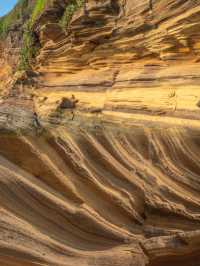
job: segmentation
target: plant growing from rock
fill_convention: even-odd
[[[63,14],[63,15],[60,20],[59,23],[62,28],[66,28],[68,27],[71,20],[75,12],[84,5],[85,1],[86,0],[72,0],[67,6]]]
[[[36,56],[38,48],[34,45],[35,43],[35,39],[34,35],[33,26],[38,16],[41,14],[45,7],[47,3],[47,0],[37,0],[34,5],[31,15],[25,26],[25,29],[23,35],[23,43],[20,54],[20,58],[18,68],[18,70],[26,70],[30,68],[31,63],[32,59]]]

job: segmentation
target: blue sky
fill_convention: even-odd
[[[4,15],[10,11],[15,5],[17,2],[17,0],[0,0],[0,17]]]

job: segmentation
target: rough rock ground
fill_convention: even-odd
[[[12,31],[7,39],[1,42],[0,63],[0,84],[1,90],[0,121],[1,132],[0,143],[0,263],[4,266],[34,266],[39,265],[70,266],[78,265],[83,266],[200,266],[200,260],[200,110],[199,106],[200,92],[200,1],[186,0],[113,0],[86,1],[86,5],[75,13],[68,29],[64,30],[58,25],[59,17],[68,1],[55,0],[52,6],[46,8],[35,24],[35,32],[41,45],[40,51],[33,65],[33,73],[14,74],[13,70],[17,63],[20,44],[20,35]]]

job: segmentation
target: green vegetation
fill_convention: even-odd
[[[25,27],[25,29],[23,35],[23,44],[20,53],[20,58],[18,66],[18,70],[26,70],[30,68],[31,63],[32,59],[36,56],[37,52],[37,49],[34,44],[34,38],[32,30],[30,26],[30,23],[27,23]]]
[[[25,29],[23,35],[23,43],[20,54],[20,58],[18,68],[18,70],[26,70],[30,68],[31,63],[32,59],[36,56],[37,52],[37,47],[34,45],[35,41],[34,35],[33,28],[34,23],[39,15],[41,14],[45,7],[47,3],[47,0],[36,0],[32,12],[31,12],[29,20],[26,22]]]
[[[64,28],[68,26],[72,18],[74,13],[81,7],[82,7],[85,1],[86,0],[72,0],[67,6],[63,15],[59,22],[60,26]]]
[[[31,27],[32,27],[34,23],[37,18],[42,12],[47,4],[47,0],[36,0],[32,13],[30,19],[30,23]]]

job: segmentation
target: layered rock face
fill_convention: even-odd
[[[76,265],[91,266],[179,266],[200,266],[200,124],[199,120],[200,112],[200,1],[184,0],[115,0],[87,1],[75,12],[69,26],[64,29],[59,25],[59,21],[69,1],[55,0],[38,18],[34,26],[34,32],[40,45],[39,53],[32,66],[33,70],[26,73],[12,72],[18,59],[18,51],[9,58],[5,48],[1,49],[0,81],[2,92],[0,110],[0,259],[1,265],[39,265],[72,266]],[[18,50],[20,44],[20,40],[16,45]],[[6,43],[2,41],[2,48]]]

